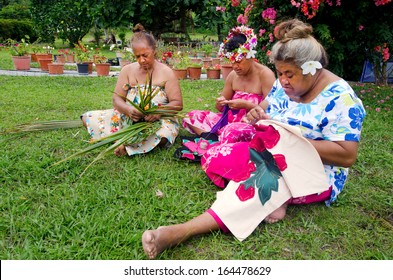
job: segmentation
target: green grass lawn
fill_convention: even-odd
[[[137,260],[145,259],[141,243],[142,232],[163,225],[184,222],[205,211],[212,203],[218,190],[209,180],[198,164],[174,159],[173,154],[175,149],[180,146],[180,138],[169,150],[161,149],[144,155],[121,159],[111,155],[94,164],[80,179],[79,176],[96,154],[90,154],[50,167],[56,162],[89,145],[87,132],[81,128],[33,133],[22,135],[0,135],[0,256],[1,260],[14,259],[34,260],[41,259]],[[212,234],[194,238],[160,255],[158,259],[225,259],[247,260],[252,259],[367,259],[393,259],[393,253],[393,175],[393,123],[392,112],[393,88],[353,83],[355,89],[363,101],[368,113],[365,122],[357,162],[351,170],[346,187],[336,203],[330,209],[323,204],[289,207],[286,218],[281,222],[271,225],[261,224],[249,238],[241,243],[232,236],[217,232]],[[117,79],[112,77],[47,77],[0,76],[0,132],[17,124],[34,121],[78,119],[81,114],[88,110],[111,108],[111,93]],[[223,86],[223,80],[204,80],[194,81],[184,80],[181,84],[185,104],[184,111],[195,109],[213,109],[215,99]],[[158,190],[164,193],[163,198],[156,195]],[[181,130],[181,135],[187,135],[187,131]]]

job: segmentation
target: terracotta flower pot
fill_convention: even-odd
[[[212,66],[212,59],[210,58],[204,58],[203,61],[203,67],[206,69]]]
[[[49,71],[48,64],[52,62],[52,58],[39,58],[38,61],[40,65],[41,70],[44,71]]]
[[[228,64],[225,64],[221,65],[222,72],[222,76],[224,80],[225,80],[231,71],[233,71],[232,65]]]
[[[96,73],[97,71],[97,76],[108,76],[110,71],[110,65],[111,67],[110,63],[97,63],[96,65],[95,63]]]
[[[66,61],[69,63],[75,63],[75,59],[73,54],[67,54],[66,57]]]
[[[208,69],[206,70],[207,78],[210,79],[220,79],[221,74],[221,70],[219,69]]]
[[[192,66],[188,67],[188,74],[190,79],[193,80],[199,80],[201,76],[201,73],[202,67],[198,66]]]
[[[186,79],[187,77],[187,69],[173,69],[173,70],[175,74],[178,79]]]
[[[66,57],[63,55],[57,55],[56,54],[55,59],[56,62],[64,64],[66,61]]]
[[[30,54],[31,58],[31,62],[38,62],[37,57],[35,53],[32,53]]]
[[[64,74],[64,64],[62,63],[50,63],[49,62],[48,67],[49,74],[55,74],[57,75]]]
[[[217,57],[213,58],[212,59],[212,64],[213,66],[221,63],[221,59],[219,58],[215,58]]]
[[[14,65],[15,70],[30,70],[30,60],[31,60],[30,56],[13,56],[12,58]]]
[[[44,53],[38,53],[36,54],[37,60],[38,63],[40,59],[53,59],[53,58],[52,54]]]

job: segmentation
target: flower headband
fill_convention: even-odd
[[[242,25],[243,26],[239,26],[232,28],[227,37],[221,45],[218,54],[220,57],[224,57],[228,58],[232,62],[237,62],[241,61],[245,57],[247,59],[255,57],[256,52],[254,49],[257,44],[257,38],[252,29],[246,26]],[[226,43],[232,38],[238,34],[242,34],[246,36],[246,42],[242,45],[241,45],[236,49],[231,52],[226,51],[225,48]]]

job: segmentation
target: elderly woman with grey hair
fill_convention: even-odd
[[[342,190],[348,175],[348,168],[355,163],[365,112],[361,101],[347,82],[325,68],[328,62],[326,52],[322,46],[312,35],[312,26],[295,19],[280,23],[275,29],[275,36],[278,41],[273,46],[270,58],[275,67],[278,78],[266,99],[247,113],[248,124],[255,129],[249,136],[250,142],[221,143],[209,149],[202,158],[202,168],[216,185],[225,184],[224,190],[217,193],[217,197],[211,208],[199,216],[187,222],[145,231],[142,237],[143,248],[149,258],[154,258],[165,249],[183,242],[192,236],[219,230],[230,232],[241,241],[248,237],[261,222],[273,223],[285,218],[287,205],[323,202],[328,206],[335,201]]]

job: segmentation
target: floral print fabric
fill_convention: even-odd
[[[191,133],[194,133],[189,126],[191,125],[200,129],[206,132],[210,132],[214,125],[219,121],[222,116],[222,113],[217,113],[206,110],[194,110],[189,112],[183,120],[182,124],[185,129]],[[249,101],[255,104],[259,104],[264,98],[262,94],[249,93],[241,91],[235,91],[232,100],[237,99],[241,99]],[[235,111],[229,110],[228,115],[228,123],[241,122],[242,118],[247,114],[247,109],[240,109],[242,110]],[[221,129],[216,133],[221,135]]]
[[[110,109],[106,110],[102,110],[90,111],[85,113],[87,130],[90,135],[91,139],[99,139],[117,131],[123,127],[128,125],[132,125],[132,121],[126,115],[122,114],[115,109]],[[166,119],[160,119],[161,127],[154,135],[152,135],[143,141],[139,143],[128,146],[126,148],[128,155],[140,154],[149,152],[160,143],[161,138],[166,138],[170,144],[173,144],[179,132],[179,125],[175,119]],[[164,90],[161,87],[159,93],[153,98],[152,102],[156,105],[164,105],[168,103],[168,99]],[[136,87],[131,87],[126,97],[136,103],[140,102],[139,97],[136,93],[137,91]],[[144,84],[139,86],[143,88]],[[154,90],[157,87],[153,87]]]

